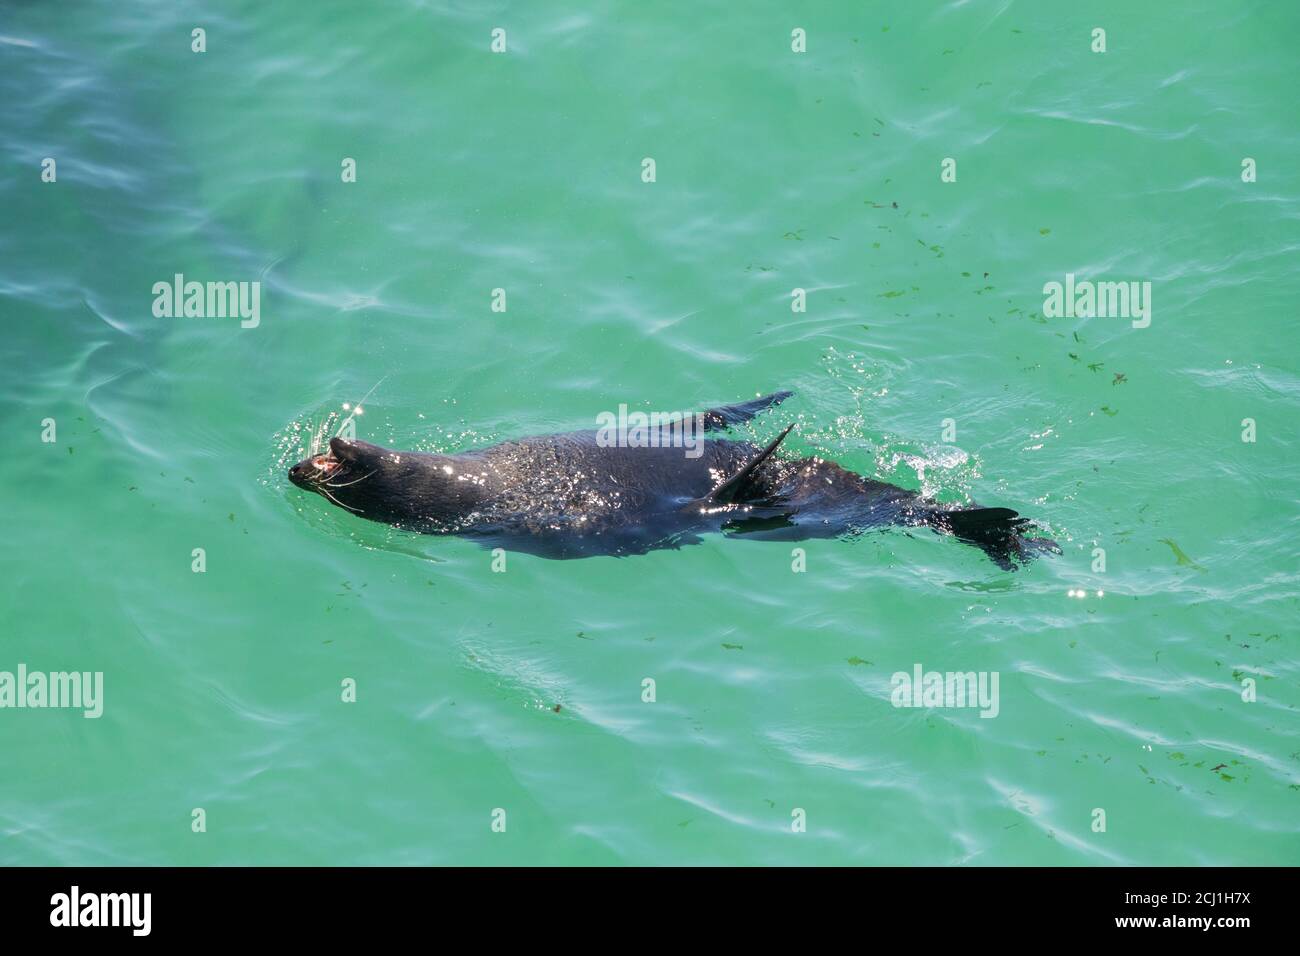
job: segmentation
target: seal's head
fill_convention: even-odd
[[[289,470],[289,479],[299,487],[319,494],[328,501],[360,517],[418,530],[441,530],[454,526],[459,519],[478,504],[483,495],[478,483],[460,479],[456,459],[416,452],[399,451],[363,442],[335,437],[330,440],[328,453],[304,459]]]
[[[360,487],[382,470],[387,449],[359,441],[350,441],[336,437],[330,440],[328,452],[301,460],[289,470],[288,477],[292,483],[303,489],[316,492],[334,503],[352,511],[361,512],[365,510],[364,498],[367,490]]]
[[[465,471],[464,460],[454,455],[432,455],[416,451],[399,451],[366,442],[329,438],[329,453],[304,459],[289,470],[289,481],[360,517],[419,532],[442,533],[459,527],[467,515],[474,514],[487,496],[486,479],[481,467]]]

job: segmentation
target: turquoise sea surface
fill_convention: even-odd
[[[1300,864],[1300,334],[1299,6],[1293,3],[1134,2],[480,3],[419,0],[72,4],[0,2],[0,415],[5,435],[0,670],[103,672],[102,717],[71,709],[0,707],[0,864],[860,864],[1077,865]],[[926,531],[887,530],[798,544],[708,539],[636,557],[554,561],[511,552],[503,574],[473,541],[410,534],[365,521],[289,484],[285,470],[350,417],[359,438],[399,448],[454,452],[531,434],[591,427],[602,410],[697,410],[784,388],[797,395],[735,434],[763,443],[794,421],[787,448],[947,500],[1013,508],[1041,523],[1064,552],[1006,573],[973,548]],[[1150,321],[1046,314],[1044,286],[1068,280],[1150,283]],[[922,670],[999,675],[998,709],[893,706],[894,673]],[[258,320],[155,315],[155,283],[261,282]]]

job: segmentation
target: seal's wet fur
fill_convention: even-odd
[[[453,455],[392,450],[364,442],[332,438],[329,454],[297,463],[288,473],[292,482],[361,517],[417,532],[468,536],[488,545],[555,558],[636,554],[698,542],[702,533],[717,532],[754,539],[783,540],[839,536],[887,525],[929,527],[980,547],[1001,567],[1010,569],[1041,551],[1060,551],[1053,541],[1025,535],[1033,526],[1011,509],[945,506],[888,483],[873,481],[820,458],[784,458],[775,454],[789,427],[767,447],[725,439],[701,440],[698,457],[691,457],[683,447],[616,447],[599,442],[597,430],[530,437]],[[712,409],[701,416],[705,430],[715,431],[749,420],[792,394],[784,391],[741,404]]]

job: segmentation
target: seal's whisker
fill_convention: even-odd
[[[322,437],[329,419],[328,415],[321,423],[319,427],[313,430],[313,435],[308,450],[308,457],[314,457],[319,454]]]
[[[318,490],[320,490],[321,494],[337,505],[351,511],[362,514],[361,509],[353,508],[341,502],[333,496],[327,491],[324,490],[324,486],[318,486]]]
[[[350,482],[342,484],[328,484],[325,486],[335,489],[345,488],[359,483],[374,474],[373,470],[362,477]]]

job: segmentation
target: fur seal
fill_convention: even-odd
[[[648,446],[610,445],[596,430],[528,437],[450,456],[395,450],[355,440],[331,439],[328,453],[303,460],[289,470],[290,481],[361,517],[419,533],[461,535],[484,544],[554,558],[631,555],[698,542],[702,533],[715,532],[761,540],[795,540],[846,535],[881,526],[927,527],[981,548],[997,564],[1008,571],[1042,551],[1061,551],[1052,540],[1025,535],[1035,527],[1011,509],[943,505],[893,485],[868,479],[821,458],[784,458],[774,454],[793,424],[765,447],[725,439],[701,440],[689,455],[662,430]],[[748,402],[711,409],[694,419],[705,432],[721,431],[777,405],[793,393],[782,391]]]

